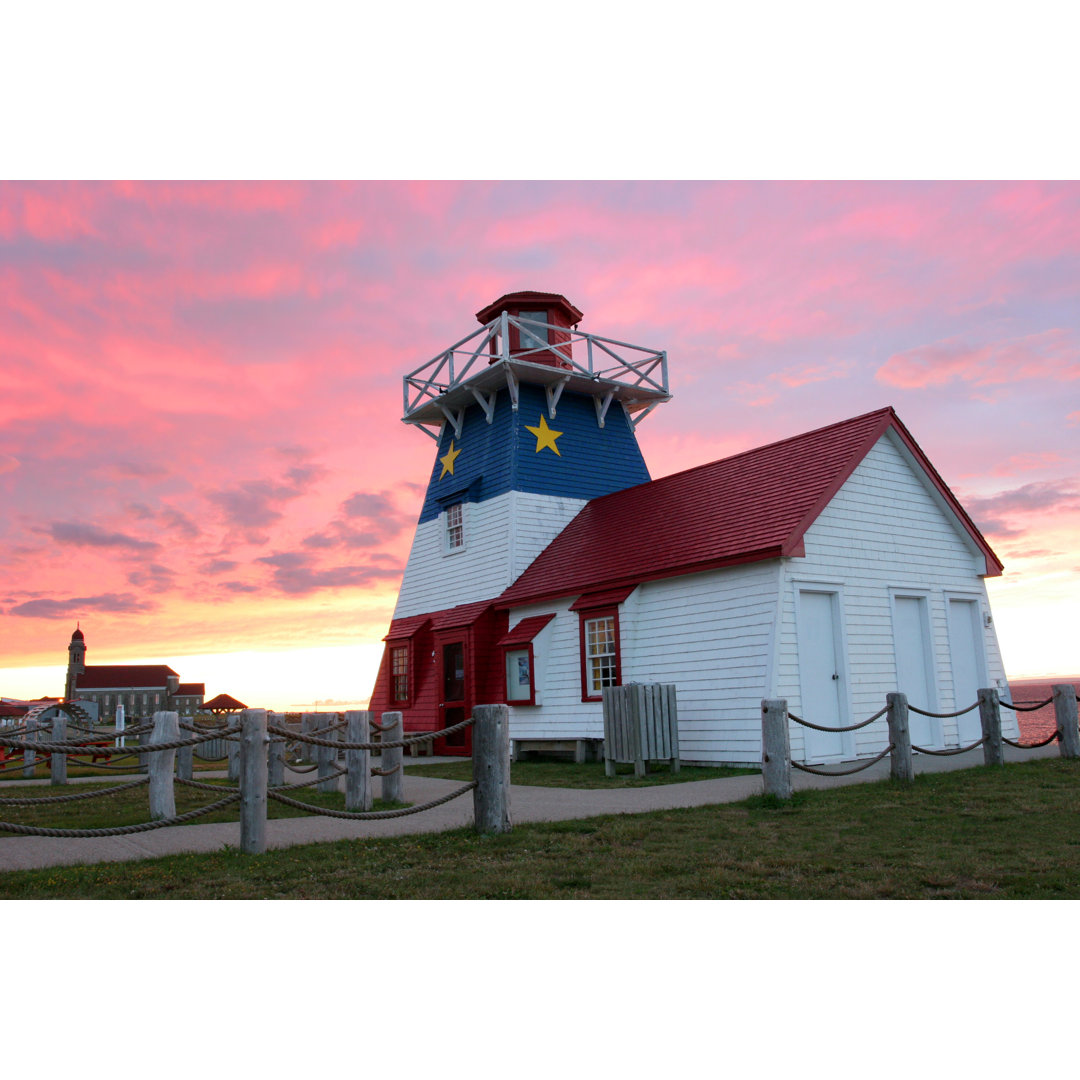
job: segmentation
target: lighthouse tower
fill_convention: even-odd
[[[657,405],[669,400],[666,353],[577,330],[584,314],[561,294],[526,291],[504,295],[475,314],[482,327],[404,377],[404,421],[432,436],[437,448],[371,706],[372,710],[399,709],[405,713],[407,730],[435,730],[467,715],[474,703],[501,699],[488,675],[495,643],[506,631],[506,614],[493,604],[591,499],[650,480],[635,434],[636,425]],[[453,743],[438,748],[453,753]]]

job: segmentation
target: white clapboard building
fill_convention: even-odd
[[[577,330],[582,314],[560,294],[524,292],[504,296],[477,314],[481,329],[405,378],[405,421],[428,430],[438,448],[370,708],[401,711],[408,731],[438,730],[460,721],[476,703],[506,702],[511,708],[511,737],[563,747],[603,737],[602,689],[634,681],[676,685],[680,752],[684,762],[749,763],[760,761],[760,705],[762,698],[785,697],[792,711],[820,725],[845,727],[881,709],[887,692],[900,689],[924,712],[951,713],[972,703],[980,686],[1008,690],[983,578],[1001,573],[1001,563],[891,407],[652,481],[634,435],[636,424],[669,398],[666,354]],[[830,734],[792,725],[792,754],[797,761],[832,762],[876,754],[888,744],[883,719],[854,733]],[[956,719],[911,715],[913,743],[934,748],[963,745],[981,736],[976,710]],[[469,753],[468,730],[437,743],[440,752]],[[1014,714],[1005,713],[1005,734],[1017,737]]]

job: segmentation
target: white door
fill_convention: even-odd
[[[987,684],[978,606],[976,601],[950,598],[948,602],[949,641],[954,687],[954,710],[964,709],[977,700],[979,689]],[[982,735],[979,713],[976,708],[957,718],[960,744],[965,745],[978,740]]]
[[[909,704],[927,711],[937,711],[930,649],[926,599],[920,596],[895,596],[894,601],[894,640],[897,669],[897,689],[907,696]],[[910,739],[914,745],[935,748],[942,747],[940,721],[910,711],[909,716]]]
[[[798,631],[800,683],[803,719],[828,727],[842,726],[841,679],[836,593],[800,590],[799,596]],[[803,728],[807,762],[818,762],[842,757],[846,747],[843,735]]]

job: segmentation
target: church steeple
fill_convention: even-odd
[[[68,648],[69,656],[64,696],[66,700],[73,700],[77,695],[77,689],[78,675],[85,672],[86,645],[83,633],[77,622],[77,628],[73,633]]]

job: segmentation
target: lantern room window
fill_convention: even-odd
[[[548,311],[521,311],[518,316],[519,321],[524,324],[520,331],[520,350],[527,350],[540,348],[549,344],[549,327],[545,325],[548,321]]]

